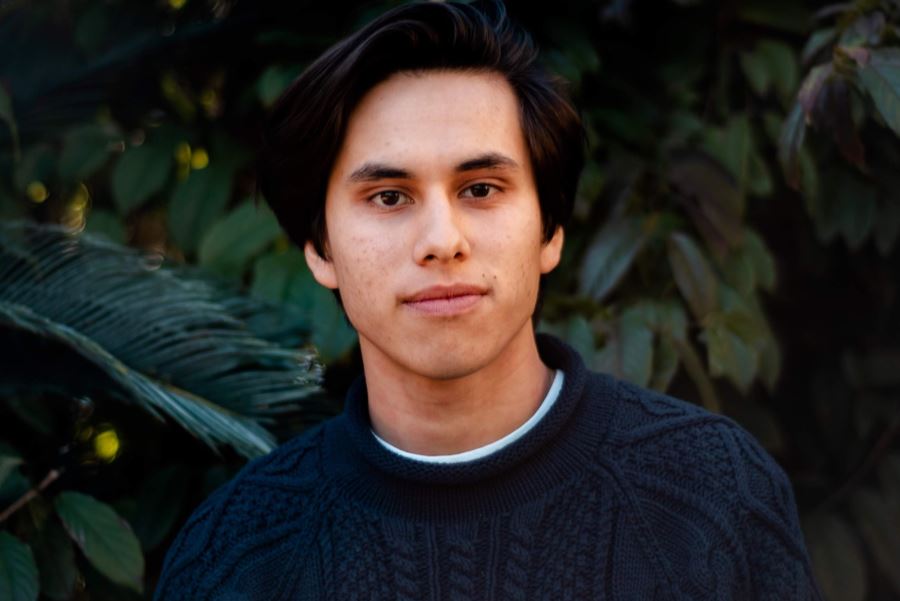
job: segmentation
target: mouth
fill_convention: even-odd
[[[487,289],[477,286],[461,284],[446,286],[434,286],[419,291],[410,296],[403,299],[403,305],[419,313],[437,316],[450,316],[464,313],[474,308],[483,298],[487,293]]]

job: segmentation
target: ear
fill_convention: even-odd
[[[315,248],[311,241],[307,241],[304,246],[304,253],[306,262],[316,281],[321,285],[330,289],[337,289],[338,285],[334,265],[332,261],[321,256]]]
[[[562,226],[557,227],[551,239],[543,244],[540,253],[540,266],[542,274],[547,274],[559,264],[564,241],[564,232]]]

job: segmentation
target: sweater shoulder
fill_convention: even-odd
[[[168,550],[155,600],[203,599],[210,585],[229,567],[241,562],[243,557],[263,555],[279,536],[284,536],[293,527],[302,527],[304,513],[309,511],[321,478],[320,450],[325,424],[320,424],[284,443],[266,455],[250,461],[231,480],[220,487],[195,509]]]
[[[785,515],[794,500],[785,498],[785,491],[790,489],[790,483],[782,468],[747,430],[733,420],[686,401],[623,381],[618,381],[618,404],[608,440],[621,469],[631,481],[639,481],[664,492],[701,494],[708,501],[729,504],[739,503],[746,508],[767,508]]]
[[[818,599],[799,522],[792,486],[784,471],[749,432],[731,419],[676,398],[619,381],[617,399],[618,406],[605,447],[607,469],[614,473],[624,500],[635,518],[644,547],[653,557],[662,558],[660,572],[695,595],[715,589],[720,592],[708,598],[733,598],[718,588],[728,581],[754,599]],[[734,561],[726,570],[732,574],[716,583],[691,570],[694,564],[709,561],[724,549]]]

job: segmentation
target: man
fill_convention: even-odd
[[[365,373],[349,391],[344,412],[249,465],[196,511],[170,549],[156,599],[459,599],[819,599],[801,535],[789,481],[755,441],[734,423],[687,403],[588,371],[575,351],[551,337],[535,337],[532,320],[542,276],[557,266],[582,158],[583,135],[576,112],[554,81],[537,66],[529,39],[507,21],[502,8],[425,2],[394,9],[325,53],[287,91],[272,114],[261,169],[262,189],[290,237],[302,247],[316,281],[338,292],[347,316],[358,332]]]

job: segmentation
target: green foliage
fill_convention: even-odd
[[[11,601],[32,601],[37,600],[39,589],[38,573],[31,550],[24,544],[6,532],[0,532],[0,598],[7,599]]]
[[[510,10],[537,38],[544,62],[571,82],[588,130],[588,155],[562,264],[549,278],[540,328],[569,340],[594,368],[684,397],[736,418],[791,467],[817,574],[828,600],[885,598],[900,591],[896,576],[898,517],[895,420],[900,392],[893,285],[900,225],[900,11],[888,0],[828,6],[812,15],[806,3],[754,0],[733,4],[697,1],[662,2],[648,12],[631,0],[602,6],[582,0],[557,6],[508,3]],[[39,497],[8,519],[10,548],[31,547],[45,598],[72,599],[76,580],[87,584],[83,599],[132,599],[140,581],[74,547],[55,510],[73,489],[94,492],[129,522],[153,570],[180,520],[210,490],[197,482],[222,479],[223,458],[177,444],[144,414],[165,417],[212,446],[256,455],[280,439],[328,413],[314,405],[317,375],[308,344],[336,374],[328,394],[339,396],[358,340],[332,293],[315,283],[301,253],[285,239],[270,212],[252,202],[256,191],[250,168],[260,118],[307,63],[340,37],[394,3],[385,1],[362,10],[339,2],[327,16],[285,2],[249,36],[239,28],[248,4],[168,3],[138,9],[126,3],[52,3],[44,8],[12,7],[9,15],[31,23],[0,46],[22,59],[13,70],[0,58],[0,213],[59,223],[105,238],[4,227],[0,262],[0,331],[38,367],[0,380],[2,436],[15,444],[0,447],[0,511],[39,487]],[[144,477],[113,491],[98,484],[127,460],[141,463]],[[122,460],[97,455],[106,419],[122,437]],[[72,481],[40,489],[46,462],[68,464]],[[118,518],[91,526],[100,542],[120,529]],[[46,448],[80,449],[52,459],[27,444],[32,435]],[[113,243],[145,249],[170,258],[165,264]]]
[[[144,561],[140,545],[130,526],[107,505],[87,495],[73,492],[63,492],[57,496],[55,503],[56,510],[67,532],[92,564],[113,582],[119,583],[140,592],[143,586]]]

